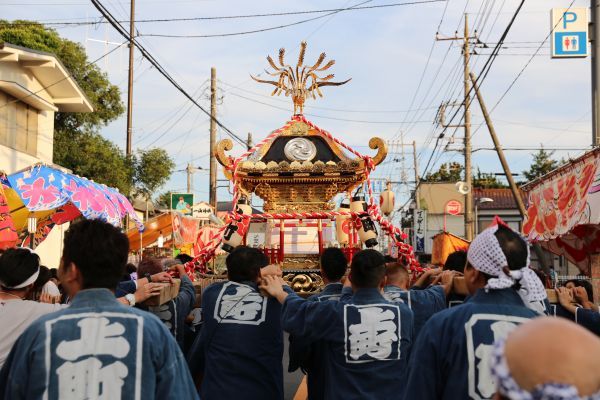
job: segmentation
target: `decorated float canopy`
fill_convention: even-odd
[[[368,178],[368,173],[377,165],[383,161],[387,153],[387,147],[384,141],[376,136],[369,141],[370,148],[379,150],[372,159],[362,158],[350,148],[344,146],[326,131],[316,126],[301,115],[296,115],[282,127],[271,133],[253,158],[251,155],[234,166],[234,160],[225,154],[225,150],[233,149],[230,139],[223,140],[217,144],[216,157],[225,168],[225,173],[239,182],[239,188],[243,194],[255,193],[264,200],[264,212],[316,212],[333,210],[335,205],[331,201],[336,194],[351,192]]]
[[[291,273],[283,276],[293,285],[306,292],[314,289],[318,270],[312,270],[310,260],[315,254],[303,252],[286,255],[286,228],[296,229],[310,220],[317,220],[316,225],[319,254],[323,248],[323,220],[335,220],[338,234],[338,244],[343,246],[349,259],[364,245],[370,248],[378,244],[376,222],[412,268],[420,268],[411,246],[404,242],[406,235],[383,216],[375,198],[369,175],[387,156],[387,145],[381,138],[374,137],[369,140],[369,147],[377,151],[373,156],[363,155],[303,116],[305,99],[322,97],[321,87],[344,85],[348,80],[333,83],[334,74],[322,75],[334,64],[334,60],[326,61],[326,54],[322,52],[313,65],[304,65],[306,43],[302,41],[298,59],[293,67],[285,62],[285,49],[280,49],[277,61],[266,57],[272,70],[266,72],[276,80],[263,80],[252,77],[257,81],[275,86],[272,95],[284,94],[293,100],[294,113],[290,120],[237,158],[225,153],[234,147],[229,139],[221,140],[214,150],[216,158],[223,167],[225,176],[233,183],[233,200],[228,223],[209,237],[205,247],[191,264],[202,271],[219,246],[226,252],[245,242],[251,220],[266,221],[272,232],[278,230],[279,246],[266,248],[272,244],[265,243],[264,251],[274,262],[278,262]],[[255,194],[264,201],[264,213],[254,213],[248,199]],[[348,197],[345,206],[335,210],[334,196],[342,193]],[[381,201],[385,213],[393,209],[393,196],[386,195]],[[340,236],[346,236],[348,241],[341,241]]]
[[[34,217],[37,223],[36,241],[41,242],[53,226],[68,222],[80,216],[89,219],[100,219],[116,226],[121,226],[124,218],[128,215],[135,222],[139,229],[143,229],[143,225],[127,198],[117,190],[67,172],[58,168],[42,164],[36,164],[24,170],[7,176],[2,176],[2,183],[6,206],[14,225],[12,229],[19,235],[31,228],[27,224]]]
[[[539,243],[543,247],[558,255],[562,255],[575,264],[584,273],[589,274],[590,270],[591,255],[600,253],[600,179],[598,168],[600,161],[600,150],[596,149],[533,181],[522,187],[528,197],[528,208],[523,227],[523,232],[531,241]]]

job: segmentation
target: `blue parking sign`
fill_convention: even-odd
[[[552,35],[551,44],[551,56],[554,58],[565,58],[586,57],[588,54],[588,9],[581,7],[567,8],[569,9],[559,8],[554,8],[551,12],[551,31]]]

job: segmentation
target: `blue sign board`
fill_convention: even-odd
[[[588,8],[580,8],[558,9],[552,9],[551,16],[551,22],[552,38],[551,45],[552,51],[551,53],[553,58],[587,57],[588,53]]]

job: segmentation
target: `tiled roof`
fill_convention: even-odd
[[[477,207],[481,210],[494,210],[517,209],[517,206],[513,196],[512,192],[509,188],[491,189],[485,189],[475,188],[473,193],[474,197],[474,202],[481,198],[490,198],[495,201],[481,204]],[[526,204],[526,196],[524,192],[520,191],[522,199]]]

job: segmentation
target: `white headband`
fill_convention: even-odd
[[[33,283],[36,281],[39,275],[40,271],[40,267],[38,264],[38,267],[36,271],[26,280],[22,283],[18,285],[14,286],[9,286],[0,281],[0,285],[6,288],[7,289],[20,289],[24,288]],[[35,254],[37,255],[33,249],[26,247],[22,247],[20,248],[28,250],[31,254]]]
[[[22,283],[18,285],[14,286],[9,286],[5,284],[0,282],[1,286],[5,287],[7,289],[20,289],[24,288],[33,283],[36,281],[39,275],[40,271],[40,267],[39,266],[35,273]]]
[[[499,225],[495,225],[486,229],[475,238],[470,245],[468,250],[467,257],[470,264],[476,269],[494,277],[489,279],[485,287],[487,289],[504,289],[512,287],[515,283],[519,283],[521,287],[518,292],[526,306],[539,313],[541,312],[540,302],[547,298],[547,296],[544,286],[533,270],[529,268],[530,262],[530,258],[529,245],[527,244],[527,258],[525,264],[520,269],[514,270],[510,270],[507,275],[503,268],[508,266],[508,261],[495,235]],[[523,238],[526,243],[528,242]]]
[[[580,396],[576,387],[572,385],[568,384],[553,382],[549,382],[538,385],[531,391],[527,391],[521,388],[511,375],[505,355],[505,340],[501,340],[496,342],[490,362],[491,368],[491,373],[497,385],[497,391],[502,395],[514,400],[600,400],[600,391],[590,396]]]

